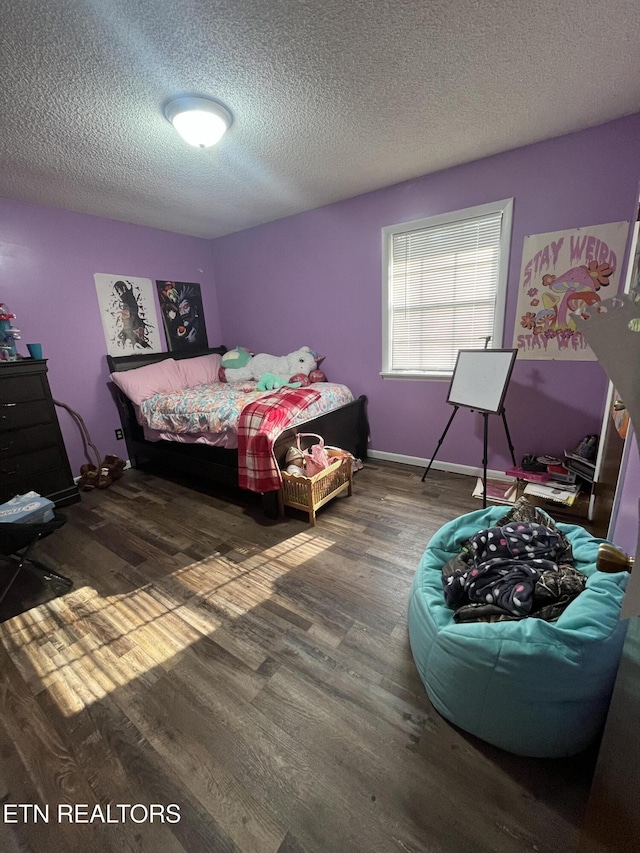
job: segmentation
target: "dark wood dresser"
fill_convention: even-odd
[[[46,360],[24,359],[16,362],[0,362],[0,502],[6,501],[18,494],[34,491],[50,499],[59,507],[80,501],[80,495],[72,475],[48,381]]]

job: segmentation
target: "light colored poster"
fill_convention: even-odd
[[[108,354],[114,356],[118,356],[140,352],[161,353],[161,344],[156,311],[153,295],[153,287],[151,279],[95,273],[94,277]]]
[[[521,272],[519,282],[513,346],[518,349],[518,359],[594,361],[596,357],[575,324],[571,313],[582,314],[587,308],[616,295],[619,289],[620,273],[630,222],[617,222],[525,237]]]

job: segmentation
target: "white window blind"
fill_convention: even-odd
[[[501,270],[507,266],[503,257],[505,221],[504,202],[475,209],[483,213],[469,217],[469,210],[438,219],[435,225],[431,219],[385,229],[387,242],[387,319],[386,364],[382,368],[390,373],[421,373],[448,375],[452,373],[459,349],[482,348],[487,337],[492,336],[491,346],[500,347],[502,338],[503,311],[497,312]]]

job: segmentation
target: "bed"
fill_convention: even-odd
[[[138,468],[152,463],[154,470],[165,470],[196,478],[202,483],[214,483],[243,489],[246,495],[259,494],[263,513],[272,519],[278,515],[278,492],[274,469],[282,464],[287,450],[295,441],[296,433],[316,433],[322,436],[327,444],[341,447],[361,459],[366,458],[369,433],[366,396],[354,398],[349,391],[348,398],[330,390],[331,383],[318,383],[297,392],[287,388],[279,392],[251,393],[246,382],[241,390],[240,403],[249,402],[242,410],[239,437],[231,427],[219,433],[209,433],[208,426],[230,425],[213,411],[214,403],[205,404],[206,416],[200,425],[205,427],[194,433],[194,426],[176,416],[171,407],[179,398],[179,391],[165,392],[142,401],[127,387],[130,398],[116,382],[126,385],[124,372],[155,365],[148,373],[168,369],[194,373],[195,366],[208,363],[207,356],[224,354],[227,350],[222,346],[194,352],[146,353],[107,358],[110,373],[115,381],[110,383],[118,408],[131,465]],[[246,440],[242,436],[243,417],[246,424],[248,412],[270,405],[276,418],[282,416],[278,397],[281,393],[284,406],[288,405],[294,415],[290,425],[278,432],[275,438],[261,444],[264,456],[263,463],[271,468],[262,479],[246,469]],[[228,400],[233,400],[231,389],[213,381],[210,388],[217,394],[228,393]],[[206,389],[200,385],[191,395],[203,400]],[[272,417],[271,435],[278,429]],[[305,406],[299,411],[295,407],[301,400]],[[172,421],[175,425],[173,434],[169,425]],[[180,383],[174,378],[174,389]],[[307,405],[308,398],[315,399]]]

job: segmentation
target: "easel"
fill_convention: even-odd
[[[472,411],[478,411],[483,417],[483,508],[487,507],[487,475],[488,453],[488,423],[490,414],[499,414],[502,420],[514,468],[517,464],[513,445],[508,426],[503,402],[517,352],[517,350],[490,350],[486,349],[490,338],[486,338],[484,350],[479,351],[465,350],[459,351],[447,401],[454,409],[438,442],[436,448],[422,477],[423,483],[431,468],[438,452],[459,408],[464,406]],[[480,354],[484,352],[491,354],[511,354],[510,359],[507,355],[502,366],[502,372],[496,377],[496,397],[489,407],[483,408],[475,404],[471,404],[474,398],[472,393],[469,397],[469,403],[457,399],[460,395],[459,390],[453,391],[459,383],[457,377],[461,364],[463,370],[468,370],[468,358],[460,360],[462,355],[468,356],[474,353]],[[456,401],[452,400],[452,396],[456,397]],[[461,395],[464,399],[465,392]]]

